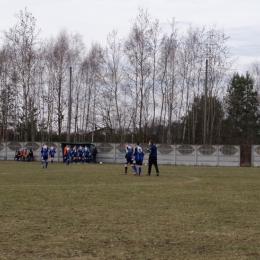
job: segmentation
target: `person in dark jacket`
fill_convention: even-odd
[[[33,157],[34,158],[32,149],[30,149],[28,154],[27,159],[29,161],[33,161]]]
[[[154,145],[153,140],[150,140],[149,143],[149,148],[147,150],[149,153],[148,167],[148,171],[147,176],[150,176],[151,172],[151,168],[153,164],[154,165],[156,170],[156,176],[159,176],[159,171],[157,161],[157,147]]]
[[[16,150],[15,154],[15,158],[17,161],[20,160],[20,151],[18,150]]]
[[[96,157],[98,152],[96,146],[94,145],[92,149],[92,153],[93,163],[96,163]]]

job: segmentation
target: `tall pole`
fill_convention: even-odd
[[[206,120],[207,122],[207,89],[208,73],[208,59],[206,59],[206,64],[205,79],[205,97],[204,112],[204,138],[203,143],[205,146],[206,142],[206,136],[207,124]]]
[[[70,67],[70,78],[69,91],[68,106],[68,117],[67,132],[67,140],[65,141],[70,142],[70,138],[71,124],[71,115],[72,107],[71,109],[72,105],[71,102],[72,102],[71,98],[72,82],[72,67]]]

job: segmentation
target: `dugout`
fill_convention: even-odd
[[[91,162],[92,160],[92,150],[95,145],[95,144],[88,142],[61,142],[61,143],[62,155],[64,150],[64,147],[65,149],[66,145],[70,145],[71,149],[73,149],[73,148],[76,144],[77,149],[80,146],[85,147],[86,144],[89,149],[91,154]]]

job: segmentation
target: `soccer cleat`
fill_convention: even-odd
[[[123,175],[127,175],[126,171],[125,173],[124,171]]]
[[[150,173],[147,173],[146,176],[150,176]]]
[[[136,175],[134,176],[138,175],[137,171],[134,175]]]
[[[156,176],[159,176],[159,173],[157,173]]]

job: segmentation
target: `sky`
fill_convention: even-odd
[[[116,30],[120,38],[126,37],[130,31],[131,25],[131,21],[137,16],[139,8],[147,9],[152,19],[158,19],[164,32],[170,30],[169,22],[174,18],[180,31],[184,31],[190,25],[202,27],[215,25],[220,29],[224,29],[226,36],[230,37],[228,43],[232,53],[237,60],[235,68],[239,73],[245,73],[253,63],[260,62],[260,0],[32,0],[31,0],[0,0],[0,42],[3,43],[2,34],[2,30],[7,30],[15,25],[17,20],[14,14],[26,8],[37,19],[37,26],[42,30],[41,37],[44,38],[55,37],[61,30],[65,29],[69,32],[82,34],[85,45],[89,48],[91,44],[97,42],[106,47],[106,40],[107,36],[112,30]]]

